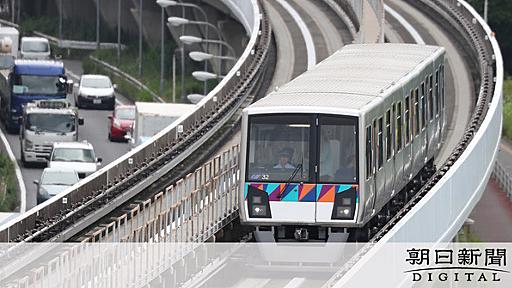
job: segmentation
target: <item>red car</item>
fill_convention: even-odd
[[[109,129],[108,136],[109,140],[114,141],[114,140],[121,141],[126,141],[125,137],[126,133],[130,131],[131,127],[133,124],[135,117],[135,106],[131,105],[117,105],[114,110],[113,114],[108,116],[109,122]]]

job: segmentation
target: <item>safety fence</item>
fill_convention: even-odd
[[[493,176],[499,186],[502,190],[502,191],[506,193],[509,199],[512,199],[512,174],[510,171],[510,167],[506,167],[503,163],[502,164],[499,158],[497,158],[493,172]]]
[[[256,0],[252,0],[252,13],[261,17],[254,17],[253,27],[258,27],[253,30],[248,44],[244,52],[228,75],[197,105],[192,113],[184,116],[146,142],[64,192],[27,212],[21,216],[0,227],[0,242],[66,240],[57,236],[64,231],[81,220],[94,221],[105,215],[147,187],[175,167],[210,137],[232,116],[257,83],[266,62],[266,53],[270,44],[271,34],[269,22]],[[91,222],[82,223],[86,228]],[[87,218],[93,213],[95,219]]]
[[[203,242],[209,239],[226,224],[236,217],[238,209],[238,184],[239,178],[238,163],[239,149],[237,145],[217,156],[179,181],[174,185],[167,187],[149,199],[140,201],[111,218],[111,222],[103,224],[76,240],[83,242],[147,242],[151,241],[162,242]]]

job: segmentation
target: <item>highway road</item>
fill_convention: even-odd
[[[105,110],[93,110],[79,109],[79,115],[84,118],[84,126],[80,126],[79,131],[79,141],[86,140],[92,144],[95,150],[97,156],[103,159],[103,165],[107,164],[129,151],[128,143],[120,143],[110,142],[107,137],[108,133],[107,126],[107,116],[113,112]],[[36,195],[37,188],[33,181],[40,178],[44,166],[35,166],[28,168],[23,167],[20,158],[20,146],[19,135],[9,134],[2,128],[21,169],[27,192],[27,210],[37,205]],[[80,61],[70,60],[64,60],[65,67],[69,77],[76,82],[83,72]],[[117,93],[116,98],[122,103],[131,103],[128,99]],[[74,104],[73,97],[68,96],[70,101]]]

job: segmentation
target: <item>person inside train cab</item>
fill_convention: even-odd
[[[272,168],[285,169],[293,169],[295,168],[290,162],[293,155],[293,150],[290,148],[287,147],[280,150],[278,156],[279,156],[278,163]]]

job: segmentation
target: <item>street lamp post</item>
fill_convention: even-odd
[[[121,0],[118,0],[118,4],[117,19],[117,58],[118,65],[120,63],[121,45]]]
[[[221,34],[217,27],[212,24],[208,22],[199,21],[195,21],[179,17],[169,17],[168,20],[169,25],[174,26],[178,26],[185,25],[189,24],[204,25],[211,28],[215,31],[217,35],[219,40],[222,41],[223,39]],[[222,54],[222,46],[220,46],[219,53],[221,56]],[[222,73],[221,69],[222,67],[223,66],[219,65],[219,73]],[[205,82],[204,93],[205,95],[206,93],[206,84]],[[218,64],[221,64],[220,60]]]
[[[204,39],[199,37],[187,35],[184,35],[179,37],[180,41],[184,43],[185,44],[190,45],[196,43],[212,43],[216,44],[223,45],[229,49],[231,54],[236,57],[236,54],[234,48],[226,42],[224,41],[218,40]]]
[[[484,3],[484,20],[487,24],[488,18],[488,0],[485,0]]]
[[[96,37],[96,49],[99,49],[100,47],[100,0],[96,0]]]
[[[157,2],[160,6],[164,7],[173,6],[179,6],[184,8],[187,7],[196,9],[201,12],[202,15],[204,19],[204,22],[209,23],[207,15],[203,8],[195,4],[189,3],[182,3],[172,0],[157,0]],[[204,83],[204,93],[206,94],[207,87],[207,83]],[[208,37],[208,26],[206,26],[205,33],[206,37]],[[208,64],[206,61],[204,65],[205,72],[208,68]],[[206,46],[206,52],[207,50],[208,52],[209,48],[208,42]],[[184,95],[181,96],[184,97]]]
[[[194,51],[189,53],[190,58],[194,60],[199,62],[213,59],[228,60],[236,62],[237,59],[233,57],[225,56],[214,55],[212,54],[198,51]]]
[[[63,18],[63,4],[62,0],[59,0],[59,40],[62,40],[63,36],[62,34]]]
[[[143,12],[143,1],[141,0],[139,0],[139,52],[138,50],[139,58],[138,56],[139,60],[139,77],[142,76],[143,70],[142,61],[143,63],[142,48],[142,33],[143,22],[142,24],[143,18],[142,16]]]
[[[165,60],[164,51],[164,39],[165,35],[164,31],[165,23],[165,7],[161,5],[160,4],[161,8],[161,47],[160,76],[160,94],[163,95],[164,93],[164,64]]]

